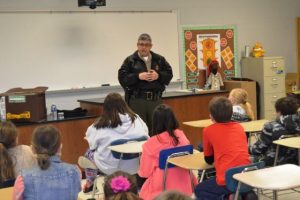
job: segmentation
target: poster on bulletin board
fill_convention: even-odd
[[[216,59],[220,63],[220,67],[219,72],[222,76],[223,80],[233,77],[237,74],[236,69],[237,67],[236,28],[235,26],[182,26],[183,46],[183,60],[184,64],[183,65],[185,69],[183,73],[184,73],[184,80],[185,88],[189,89],[196,88],[203,88],[206,82],[208,74],[208,65],[210,60]]]

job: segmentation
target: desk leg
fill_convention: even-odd
[[[251,146],[251,139],[253,135],[253,133],[251,132],[249,132],[248,145],[250,148]]]
[[[257,189],[257,194],[258,200],[259,200],[263,199],[261,198],[262,190],[258,188]]]
[[[277,196],[277,190],[273,190],[273,200],[277,200],[278,199]]]
[[[279,146],[277,143],[276,149],[274,161],[274,166],[278,165],[277,164],[278,157],[279,151]]]
[[[300,149],[298,149],[298,164],[300,167]]]

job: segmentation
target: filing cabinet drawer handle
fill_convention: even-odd
[[[272,78],[272,81],[277,81],[279,79],[276,78]]]
[[[272,62],[272,67],[273,69],[278,68],[277,66],[277,62],[275,61]]]
[[[280,85],[277,83],[273,83],[270,85],[275,86]]]
[[[275,94],[273,97],[274,98],[278,98]]]

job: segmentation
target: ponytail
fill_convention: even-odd
[[[37,162],[39,166],[42,170],[44,170],[48,169],[50,165],[49,156],[50,155],[44,154],[37,154]]]
[[[243,107],[244,107],[245,110],[247,115],[251,120],[251,121],[255,119],[254,114],[252,110],[251,104],[248,102],[246,102]]]
[[[0,183],[1,183],[9,179],[11,179],[15,178],[15,174],[14,169],[13,162],[10,156],[9,155],[7,150],[5,146],[1,141],[0,143]]]
[[[32,142],[32,147],[37,156],[37,162],[39,166],[42,170],[46,170],[49,168],[50,164],[50,157],[56,155],[60,147],[61,141],[61,137],[60,133],[56,127],[49,125],[47,126],[41,126],[36,128],[33,133],[31,144]]]

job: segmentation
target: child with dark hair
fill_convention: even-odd
[[[136,181],[135,177],[125,172],[121,171],[116,171],[116,172],[110,175],[105,178],[104,186],[103,191],[104,189],[104,200],[141,200],[138,196],[138,190]]]
[[[36,164],[36,160],[34,156],[30,147],[26,145],[17,145],[17,127],[11,122],[7,121],[5,122],[0,122],[0,184],[10,179],[15,179],[17,175],[19,175],[22,169],[29,169]]]
[[[300,133],[300,116],[298,112],[299,105],[297,99],[290,97],[284,97],[277,100],[275,104],[275,109],[277,115],[275,121],[267,122],[264,126],[261,134],[258,134],[258,138],[257,142],[253,144],[250,148],[250,152],[254,157],[255,161],[259,160],[263,160],[267,166],[273,166],[274,162],[276,146],[273,142],[275,140],[279,140],[281,136],[286,135],[294,135]],[[297,150],[290,148],[280,147],[279,152],[277,163],[278,164],[293,163],[297,164],[298,162]]]
[[[215,123],[203,129],[203,148],[205,161],[209,164],[214,164],[216,171],[216,177],[212,177],[198,184],[195,189],[195,194],[198,200],[217,200],[230,194],[230,191],[226,188],[225,175],[226,170],[235,167],[249,164],[250,160],[248,152],[248,148],[246,136],[244,130],[240,124],[231,120],[233,110],[232,105],[228,98],[224,97],[214,97],[209,103],[210,118]]]
[[[147,126],[141,118],[131,110],[120,94],[116,93],[111,93],[106,96],[104,101],[102,114],[87,130],[85,138],[89,144],[89,148],[85,155],[85,157],[95,163],[99,170],[90,169],[88,168],[85,170],[87,181],[84,187],[83,191],[88,192],[92,190],[94,181],[98,171],[108,175],[120,170],[133,174],[137,174],[139,163],[139,158],[137,158],[126,160],[121,160],[113,157],[111,150],[108,148],[113,141],[120,139],[134,139],[143,137],[148,139],[148,130]]]
[[[152,200],[156,196],[163,191],[163,170],[159,168],[159,153],[161,150],[190,144],[183,131],[179,130],[179,125],[177,120],[171,108],[163,104],[156,107],[153,114],[153,135],[143,146],[140,164],[140,168],[138,173],[140,177],[147,178],[141,189],[140,193],[140,197],[145,200]],[[177,190],[186,194],[191,195],[193,191],[191,187],[190,180],[189,171],[184,169],[175,167],[168,169],[168,176],[166,184],[166,189],[168,190],[172,189]]]
[[[45,200],[62,199],[76,200],[78,194],[81,190],[81,174],[79,168],[76,166],[62,162],[60,158],[62,145],[61,142],[61,133],[53,126],[41,126],[36,128],[33,133],[31,143],[33,151],[36,154],[38,166],[26,171],[27,170],[22,171],[20,175],[17,177],[14,188],[14,194],[13,199],[21,200],[24,199],[41,199]]]

